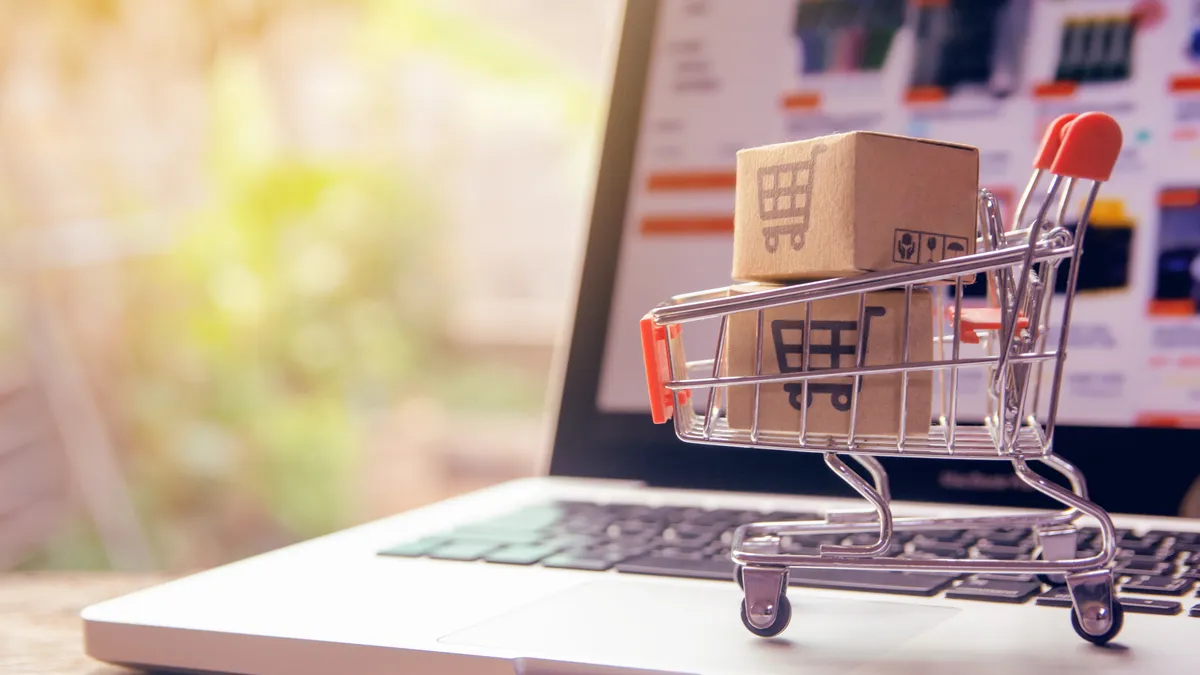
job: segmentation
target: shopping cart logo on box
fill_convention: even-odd
[[[803,161],[760,167],[757,173],[759,216],[763,222],[790,219],[797,221],[789,224],[763,226],[765,250],[774,254],[779,248],[779,238],[783,235],[789,236],[791,248],[796,251],[803,248],[805,235],[809,227],[809,216],[814,176],[814,166],[818,156],[826,151],[825,145],[816,145],[811,151],[809,158]]]
[[[808,363],[805,369],[805,320],[779,319],[770,322],[778,369],[781,374],[805,372],[852,367],[857,358],[860,342],[857,335],[858,320],[809,320]],[[851,410],[852,383],[821,381],[808,383],[805,407],[811,407],[815,394],[829,394],[833,408],[841,412],[847,412]],[[872,319],[886,315],[886,308],[868,305],[864,310],[863,328],[861,337],[862,357],[865,363]],[[800,397],[804,395],[805,384],[801,383],[784,384],[784,391],[789,394],[789,404],[797,411],[801,411]],[[829,356],[828,366],[817,366],[812,363],[814,356]],[[828,343],[816,344],[816,337],[828,333]],[[865,378],[859,378],[857,391],[861,392]],[[849,340],[844,339],[843,333],[854,333],[855,337]],[[798,333],[799,341],[786,339]],[[843,358],[850,361],[843,364]]]

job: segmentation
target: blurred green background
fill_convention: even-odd
[[[217,564],[534,471],[545,438],[546,392],[556,342],[570,313],[575,267],[584,229],[617,6],[600,0],[221,0],[0,1],[0,223],[6,259],[2,340],[8,399],[31,402],[21,422],[44,421],[46,441],[27,450],[30,461],[0,461],[0,484],[18,487],[17,507],[50,515],[0,529],[0,564],[22,568],[197,567]]]

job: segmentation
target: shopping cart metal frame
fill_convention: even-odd
[[[1072,626],[1081,637],[1096,644],[1108,643],[1119,631],[1124,617],[1109,566],[1116,556],[1116,533],[1107,511],[1089,499],[1083,473],[1052,451],[1080,259],[1091,209],[1103,183],[1109,179],[1122,145],[1121,127],[1106,113],[1064,114],[1050,125],[1015,213],[1013,229],[1006,230],[995,196],[980,189],[976,253],[934,263],[737,294],[729,287],[676,296],[650,311],[640,323],[652,415],[657,424],[673,418],[676,435],[687,443],[822,453],[827,466],[871,504],[871,511],[829,513],[824,520],[750,523],[735,530],[730,550],[744,594],[741,612],[744,625],[757,636],[775,636],[786,627],[792,610],[786,594],[789,567],[848,567],[886,570],[1038,575],[1046,581],[1065,581],[1073,603]],[[764,310],[803,304],[805,336],[810,335],[813,301],[858,295],[858,326],[864,326],[866,293],[902,289],[906,298],[900,363],[864,366],[865,331],[859,331],[854,367],[822,369],[809,368],[809,340],[805,338],[800,372],[763,373]],[[903,457],[1008,461],[1022,483],[1061,504],[1063,509],[970,518],[903,518],[893,515],[887,474],[877,457]],[[891,555],[897,531],[1031,526],[1038,544],[1030,560],[898,557]],[[760,429],[759,402],[763,385],[785,383],[801,387],[802,399],[829,378],[853,379],[848,434],[809,434],[806,405],[801,408],[798,433]],[[863,377],[898,373],[902,379],[898,434],[887,436],[858,434],[858,393]],[[911,362],[909,339],[914,289],[953,287],[952,306],[944,307],[943,292],[935,293],[938,325],[951,324],[950,334],[937,336],[934,361]],[[941,393],[939,415],[926,434],[905,429],[910,374],[934,371]],[[756,312],[755,375],[728,375],[725,355],[729,316],[745,312]],[[984,368],[987,406],[983,425],[967,425],[957,422],[960,370]],[[687,362],[683,354],[682,323],[720,319],[715,359]],[[871,544],[822,544],[815,556],[781,552],[782,541],[796,535],[878,533]],[[731,429],[723,412],[729,386],[753,387],[754,416],[749,429]],[[963,308],[964,279],[985,273],[989,286],[989,307]],[[1091,555],[1079,554],[1077,521],[1086,516],[1099,524],[1099,549]],[[1055,273],[1064,259],[1071,262],[1068,285],[1059,312],[1052,312]],[[1062,225],[1077,186],[1089,182],[1075,233]],[[1048,412],[1039,420],[1042,374],[1050,366]],[[1032,469],[1033,461],[1060,475],[1069,490]],[[1049,186],[1036,210],[1029,206],[1042,179],[1049,175]],[[986,355],[965,357],[962,344],[981,344]],[[1055,348],[1048,347],[1053,318],[1057,315],[1060,333]],[[865,471],[865,477],[842,460],[847,455]]]

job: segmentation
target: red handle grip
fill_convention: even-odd
[[[1040,149],[1034,161],[1034,168],[1046,170],[1061,176],[1098,181],[1108,181],[1121,151],[1123,136],[1120,126],[1110,115],[1099,112],[1088,112],[1081,114],[1067,114],[1055,119],[1047,129]]]
[[[1066,125],[1073,121],[1079,114],[1070,113],[1059,116],[1051,123],[1046,130],[1038,153],[1033,162],[1034,168],[1048,171],[1050,170],[1062,144],[1062,135]]]
[[[652,419],[655,424],[663,424],[672,417],[674,410],[674,394],[664,386],[669,379],[668,361],[670,357],[668,342],[669,338],[679,338],[682,328],[677,324],[666,326],[656,325],[648,313],[640,322],[642,348]],[[690,396],[690,391],[684,389],[680,394],[681,402]]]

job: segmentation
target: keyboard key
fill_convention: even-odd
[[[571,518],[552,528],[552,532],[563,534],[576,534],[588,536],[603,536],[611,521],[605,520],[596,520],[577,518]]]
[[[1157,530],[1151,530],[1146,536],[1157,536],[1164,539],[1169,538],[1174,538],[1174,543],[1172,546],[1178,550],[1189,551],[1200,551],[1200,533]]]
[[[588,546],[574,547],[569,550],[576,551],[584,551],[590,554],[623,559],[646,553],[656,547],[652,544],[646,544],[634,542],[612,541],[603,541],[599,543],[594,543]]]
[[[708,558],[701,549],[691,549],[672,546],[660,547],[652,550],[652,555],[685,560],[699,560]]]
[[[1200,552],[1200,533],[1191,533],[1185,538],[1177,538],[1172,547],[1180,551],[1196,552]]]
[[[461,541],[492,542],[496,544],[534,544],[547,539],[547,535],[534,531],[508,530],[498,529],[482,526],[468,526],[453,530],[446,534],[446,538]]]
[[[429,537],[409,542],[405,542],[379,551],[379,555],[402,557],[420,557],[425,555],[433,549],[449,541],[443,537]]]
[[[985,573],[974,575],[974,578],[979,579],[995,581],[1035,582],[1039,581],[1034,574],[1013,574]]]
[[[672,524],[671,529],[679,533],[700,534],[718,534],[730,528],[729,524],[724,522],[712,523],[702,523],[694,521],[685,521]]]
[[[973,578],[964,581],[950,589],[946,592],[945,597],[951,599],[977,600],[994,602],[1023,603],[1041,590],[1041,584],[1034,582],[1008,581],[989,580]]]
[[[932,541],[952,543],[961,543],[967,533],[967,530],[957,529],[950,529],[946,530],[926,530],[918,531],[913,541]]]
[[[1160,595],[1180,596],[1186,593],[1195,583],[1195,579],[1183,578],[1174,578],[1167,576],[1139,576],[1122,585],[1121,590],[1125,592]]]
[[[623,537],[638,536],[652,536],[662,532],[664,528],[661,523],[641,521],[642,520],[621,520],[613,523],[608,526],[605,531],[606,535],[614,539]]]
[[[1040,606],[1044,606],[1066,608],[1071,608],[1072,602],[1068,588],[1064,586],[1058,586],[1038,596],[1034,603]]]
[[[1119,598],[1122,607],[1126,612],[1135,613],[1170,615],[1179,614],[1182,610],[1181,602],[1138,598],[1124,596]],[[1070,608],[1072,604],[1068,589],[1064,587],[1057,587],[1037,597],[1036,605],[1053,607]]]
[[[542,560],[541,564],[546,567],[594,571],[602,571],[607,570],[625,557],[619,554],[610,554],[590,552],[564,552],[553,555]]]
[[[1176,552],[1169,548],[1151,550],[1149,553],[1138,554],[1126,549],[1118,549],[1117,557],[1118,561],[1132,560],[1146,562],[1162,562],[1170,560],[1176,556]]]
[[[1030,548],[1026,546],[1016,545],[985,545],[981,543],[976,547],[980,557],[983,558],[999,560],[1026,560],[1031,558]]]
[[[734,521],[734,516],[740,512],[731,510],[710,510],[699,514],[691,519],[690,523],[695,526],[706,527],[714,527],[718,526],[723,527]]]
[[[715,560],[710,558],[692,559],[684,559],[654,555],[649,555],[629,559],[616,565],[617,572],[716,580],[733,580],[734,564],[731,559]]]
[[[1162,546],[1163,541],[1161,537],[1149,535],[1141,536],[1131,535],[1127,535],[1117,542],[1119,548],[1130,551],[1135,554],[1144,555],[1150,554]]]
[[[1016,546],[1030,538],[1032,534],[1031,530],[1027,528],[1015,528],[998,530],[987,533],[984,539],[994,545],[1007,546]]]
[[[1191,579],[1200,580],[1200,567],[1183,567],[1177,575],[1178,577]]]
[[[1146,614],[1173,615],[1181,613],[1182,609],[1182,603],[1175,601],[1149,599],[1126,597],[1121,597],[1120,601],[1123,608],[1126,612]]]
[[[471,561],[479,559],[489,552],[499,547],[496,542],[480,541],[449,541],[432,549],[427,554],[430,558],[442,560]]]
[[[1193,605],[1189,611],[1189,616],[1195,618],[1200,618],[1200,604],[1195,604],[1197,605]]]
[[[955,542],[923,541],[914,540],[912,548],[916,551],[930,553],[940,557],[949,558],[967,558],[967,549]]]
[[[548,556],[561,550],[561,546],[550,544],[533,544],[529,545],[508,545],[493,551],[484,556],[485,561],[495,563],[519,565],[531,565]]]
[[[546,540],[537,543],[557,546],[561,549],[574,549],[585,548],[594,543],[596,539],[587,535],[571,534],[555,534],[549,536]]]
[[[908,573],[879,570],[792,568],[789,573],[789,585],[829,589],[873,592],[931,597],[947,587],[950,583],[956,579],[957,575],[925,573]]]
[[[663,541],[671,545],[692,548],[703,548],[716,539],[720,533],[709,531],[703,531],[699,532],[686,530],[680,531],[673,527],[670,527],[663,531],[662,536]]]
[[[1117,565],[1114,571],[1117,575],[1138,576],[1158,576],[1167,574],[1171,569],[1170,563],[1158,562],[1134,561],[1117,561]]]

